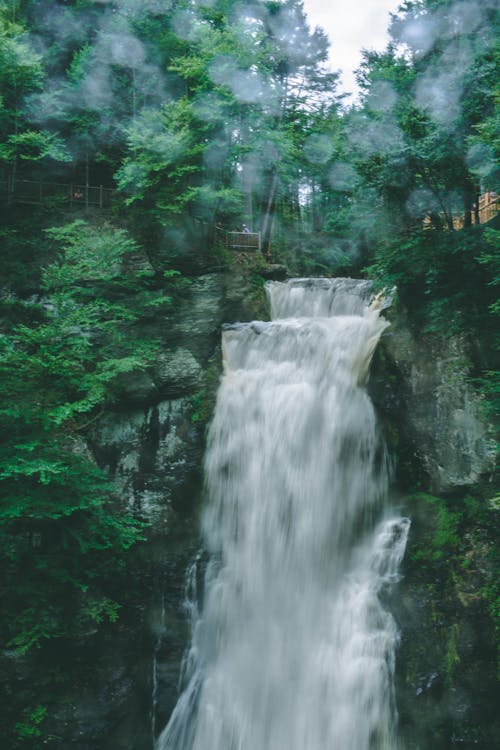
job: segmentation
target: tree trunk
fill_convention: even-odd
[[[89,157],[88,150],[86,150],[85,161],[85,210],[88,214],[89,206]]]
[[[474,212],[474,223],[479,226],[480,220],[479,202],[480,200],[480,192],[476,185],[475,193]]]
[[[475,195],[474,187],[471,183],[467,183],[464,185],[463,196],[464,218],[464,228],[472,226],[472,219],[474,200],[474,193]]]
[[[252,233],[253,231],[253,168],[250,162],[246,161],[242,166],[243,172],[244,208],[245,223]]]
[[[274,213],[278,188],[279,179],[277,170],[275,168],[271,174],[269,188],[264,203],[264,211],[261,223],[261,248],[263,253],[265,254],[269,253],[270,249],[272,229],[274,220]]]

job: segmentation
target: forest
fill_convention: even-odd
[[[92,430],[105,413],[121,408],[129,379],[149,374],[162,349],[152,321],[160,318],[166,327],[200,274],[230,270],[235,254],[223,239],[244,226],[260,237],[260,250],[252,254],[251,282],[257,298],[273,268],[288,276],[344,276],[373,279],[377,289],[397,287],[396,306],[404,311],[413,330],[440,341],[456,335],[467,341],[473,354],[469,380],[491,423],[498,417],[498,333],[500,266],[498,213],[499,167],[499,11],[495,0],[405,0],[390,20],[390,41],[384,51],[364,51],[357,77],[361,95],[354,102],[339,91],[338,74],[329,70],[327,34],[311,27],[301,0],[3,0],[0,4],[0,231],[2,260],[0,294],[0,571],[2,660],[38,665],[40,684],[10,683],[3,698],[0,745],[10,750],[65,747],[48,721],[50,692],[65,684],[67,651],[93,633],[112,633],[140,585],[130,582],[151,536],[151,521],[143,509],[124,504],[112,479],[91,453]],[[477,485],[475,498],[445,497],[438,511],[444,554],[456,576],[467,534],[484,549],[484,573],[477,594],[499,643],[498,489],[492,479]],[[194,399],[194,420],[204,425],[211,415],[210,384]],[[411,468],[398,480],[409,491],[430,491]],[[437,552],[429,541],[428,560]]]

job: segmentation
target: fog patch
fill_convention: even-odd
[[[486,180],[495,174],[500,169],[493,150],[489,145],[481,143],[474,143],[469,149],[467,153],[466,162],[470,170],[481,180]]]
[[[440,74],[435,70],[431,69],[425,73],[417,83],[415,93],[415,100],[418,106],[429,114],[434,121],[444,125],[453,123],[461,113],[460,101],[462,93],[462,87],[455,74],[445,72]]]
[[[366,100],[366,103],[370,109],[376,112],[383,113],[390,112],[394,107],[398,100],[398,96],[393,86],[389,81],[377,80],[371,85],[369,94]]]
[[[149,1],[138,3],[131,0],[124,0],[112,4],[103,2],[107,9],[97,15],[95,10],[78,11],[41,4],[36,11],[40,21],[40,33],[35,40],[38,47],[44,47],[50,58],[52,40],[56,41],[58,50],[77,46],[65,78],[62,74],[53,74],[45,83],[44,90],[29,97],[26,103],[27,112],[34,121],[41,123],[76,120],[86,110],[95,114],[95,120],[89,124],[87,136],[74,136],[70,143],[74,157],[78,159],[83,148],[87,156],[96,141],[112,143],[130,123],[130,118],[138,115],[141,110],[160,106],[170,99],[167,89],[165,75],[156,62],[150,59],[150,48],[134,33],[132,23],[136,14],[152,11],[164,12],[171,4]],[[52,68],[57,71],[59,57],[55,57]]]
[[[166,125],[164,113],[156,110],[145,110],[135,119],[131,127],[126,130],[129,145],[132,150],[137,149],[156,157],[164,164],[173,162],[181,156],[186,147],[186,134],[182,131],[171,132]]]
[[[348,140],[352,149],[359,151],[361,156],[372,156],[376,154],[388,155],[397,153],[404,148],[405,143],[404,136],[401,130],[392,119],[385,118],[378,120],[370,120],[361,114],[353,118],[351,128],[348,134]]]
[[[353,191],[359,182],[359,176],[353,166],[345,162],[336,162],[333,166],[329,173],[329,183],[334,190],[346,192]]]
[[[212,173],[219,173],[227,162],[230,148],[226,139],[221,139],[214,142],[214,140],[205,150],[203,156],[204,164],[207,170]]]
[[[92,74],[85,77],[79,86],[78,94],[75,100],[77,102],[82,100],[86,108],[99,111],[110,106],[113,98],[110,81],[109,69],[106,67],[94,70]]]
[[[401,18],[396,18],[391,24],[390,29],[390,33],[395,42],[407,48],[414,57],[421,57],[428,53],[442,33],[442,28],[441,23],[434,18],[427,15],[423,16],[419,16],[415,14]]]
[[[209,67],[209,74],[213,82],[219,85],[224,85],[228,87],[238,101],[245,103],[255,103],[264,100],[269,100],[273,93],[262,75],[255,69],[242,69],[237,62],[232,56],[219,55],[215,57]]]
[[[264,17],[263,8],[242,4],[236,6],[231,13],[231,25],[235,29],[238,39],[239,37],[244,45],[248,44],[249,37],[253,40],[255,40],[259,31],[263,28],[263,21]]]
[[[334,148],[331,136],[329,136],[322,134],[312,134],[306,139],[303,147],[305,155],[309,162],[316,164],[325,164],[332,156]]]
[[[448,15],[449,21],[448,32],[453,35],[470,33],[476,30],[484,21],[481,7],[479,3],[474,0],[468,0],[455,3],[449,10]]]
[[[149,164],[141,163],[137,161],[125,161],[116,174],[117,181],[119,189],[130,195],[134,196],[133,200],[143,198],[146,188],[150,185],[149,170]]]
[[[393,40],[407,50],[415,59],[424,56],[436,45],[439,39],[447,42],[455,39],[461,35],[476,32],[480,27],[487,28],[487,10],[496,7],[495,0],[460,0],[451,5],[438,7],[431,11],[418,7],[404,16],[393,18],[389,31]]]
[[[218,94],[211,92],[197,95],[192,102],[192,110],[194,115],[202,121],[214,123],[223,121],[226,110],[226,106],[224,101]]]
[[[144,45],[134,36],[129,33],[120,34],[116,33],[107,33],[100,37],[99,43],[101,50],[97,49],[97,57],[101,51],[102,62],[107,62],[125,67],[136,67],[140,65],[144,62],[146,55]]]
[[[43,37],[44,33],[52,39],[57,40],[57,44],[60,49],[64,50],[82,43],[86,40],[89,34],[89,29],[93,28],[91,21],[92,13],[81,13],[76,14],[73,10],[56,5],[52,2],[40,2],[35,4],[34,11],[35,26],[38,31],[38,44],[43,44],[47,50],[49,46]]]
[[[439,211],[439,205],[433,192],[426,188],[419,188],[412,191],[406,203],[406,209],[410,215],[416,218],[421,218],[431,213]]]
[[[175,34],[181,39],[188,41],[196,41],[196,40],[204,30],[206,23],[200,19],[194,7],[189,9],[183,9],[175,11],[172,21],[172,27]]]
[[[302,56],[306,51],[305,46],[306,38],[305,40],[302,31],[305,27],[309,30],[308,24],[302,24],[300,18],[305,15],[301,6],[292,6],[280,5],[275,13],[270,13],[266,19],[266,23],[270,28],[273,39],[278,42],[283,53],[293,61]]]

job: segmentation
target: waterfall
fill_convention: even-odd
[[[211,561],[207,570],[203,607],[195,618],[184,690],[170,720],[157,742],[157,750],[393,750],[397,747],[392,680],[398,633],[395,621],[382,603],[383,595],[395,583],[405,547],[409,520],[389,514],[386,505],[388,477],[386,456],[378,434],[374,409],[364,388],[374,348],[388,323],[380,316],[380,301],[370,304],[373,295],[370,283],[345,279],[301,279],[267,285],[273,322],[229,325],[223,333],[224,373],[209,434],[205,471],[210,500],[202,524]]]

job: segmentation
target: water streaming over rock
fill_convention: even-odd
[[[157,741],[157,750],[393,750],[397,747],[392,679],[398,631],[380,596],[396,581],[408,531],[409,520],[387,514],[387,467],[372,405],[364,388],[371,357],[387,322],[379,315],[380,300],[370,305],[371,284],[347,279],[303,280],[267,284],[273,322],[228,326],[223,335],[224,371],[208,441],[206,473],[210,502],[204,518],[204,532],[211,559],[207,572],[202,613],[193,617],[193,635],[184,688],[170,721]]]

